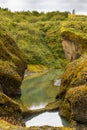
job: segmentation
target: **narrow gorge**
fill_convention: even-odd
[[[87,22],[87,16],[79,15],[73,15],[68,12],[51,12],[47,13],[31,12],[28,11],[24,12],[12,12],[7,9],[0,9],[1,20],[0,21],[1,28],[0,29],[0,129],[3,130],[65,130],[87,130]],[[43,124],[44,120],[41,116],[44,116],[46,124]],[[39,126],[37,123],[38,120]],[[4,17],[6,18],[4,21]]]

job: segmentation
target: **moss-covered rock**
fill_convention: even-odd
[[[71,115],[72,117],[71,118],[76,121],[79,122],[83,123],[87,123],[87,85],[81,85],[83,86],[74,87],[76,88],[71,88],[67,91],[65,99],[67,99],[65,100],[71,103],[71,109],[70,107],[71,111]]]
[[[22,119],[22,112],[18,104],[19,103],[17,103],[13,100],[4,94],[2,93],[0,93],[0,115],[1,119],[2,119],[12,124],[17,125],[21,125],[19,126],[24,125]]]
[[[61,25],[61,33],[63,48],[65,52],[66,56],[68,59],[73,61],[74,60],[80,57],[80,55],[81,55],[86,52],[87,52],[87,26],[86,17],[87,19],[86,15],[85,17],[81,15],[72,15],[70,14],[67,20],[62,22]]]
[[[81,35],[71,31],[66,30],[66,31],[61,32],[62,42],[64,53],[65,51],[66,58],[72,61],[79,58],[83,53],[87,52],[87,39],[85,38]]]
[[[30,127],[29,130],[75,130],[72,128],[61,127],[57,127],[47,126],[36,127],[38,126],[34,127]]]
[[[5,122],[7,121],[0,120],[0,128],[3,130],[75,130],[73,128],[59,127],[46,126],[42,126],[28,127],[29,128],[19,126],[11,125],[12,124]]]
[[[22,55],[15,42],[11,37],[4,33],[5,32],[0,31],[0,86],[5,94],[11,97],[15,96],[19,96],[19,98],[21,94],[20,90],[20,86],[24,75],[24,71],[26,67],[26,65]]]
[[[86,128],[87,120],[87,55],[85,55],[83,56],[79,59],[71,63],[66,67],[65,72],[62,78],[62,82],[60,88],[59,95],[58,93],[57,98],[61,99],[60,104],[59,111],[60,109],[60,115],[66,118],[72,123],[74,121],[76,122],[72,125],[78,126],[80,126],[75,124],[81,124],[79,125],[83,124]]]
[[[22,112],[21,106],[23,106],[22,103],[16,101],[20,100],[21,92],[20,86],[24,76],[24,72],[26,67],[26,64],[23,57],[14,40],[4,32],[2,31],[0,31],[0,119],[4,120],[12,124],[16,125],[20,125],[20,126],[24,125],[23,121]],[[3,129],[5,128],[3,127],[2,127]]]
[[[64,93],[62,92],[66,93],[64,92],[71,87],[75,87],[76,85],[76,87],[82,85],[87,85],[87,80],[86,82],[87,78],[87,72],[86,74],[87,70],[87,55],[85,55],[80,58],[81,59],[76,60],[73,62],[67,65],[67,67],[65,69],[65,73],[63,74],[61,86],[62,86],[60,90],[61,92],[59,93]]]

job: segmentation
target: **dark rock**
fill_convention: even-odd
[[[0,86],[5,94],[11,97],[17,96],[20,97],[21,95],[20,87],[22,80],[24,76],[24,73],[26,66],[25,62],[22,55],[15,42],[12,38],[3,32],[0,32]]]
[[[24,125],[23,121],[21,105],[20,104],[22,103],[18,103],[15,101],[20,100],[21,92],[20,86],[22,82],[24,76],[24,72],[26,67],[26,64],[21,53],[16,44],[14,40],[4,32],[0,31],[0,119],[2,119],[12,124],[16,125],[20,125],[20,126]]]

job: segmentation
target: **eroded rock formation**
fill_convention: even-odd
[[[11,97],[16,96],[20,97],[21,93],[20,90],[20,86],[24,75],[24,71],[26,67],[24,60],[21,53],[13,39],[3,32],[4,33],[0,32],[0,87],[5,94]]]
[[[57,98],[61,99],[60,104],[60,109],[59,107],[60,113],[60,115],[66,118],[70,121],[73,126],[77,127],[77,130],[81,130],[79,129],[79,125],[81,129],[81,126],[85,130],[87,129],[87,124],[86,126],[87,122],[87,55],[85,55],[80,58],[81,59],[76,60],[68,65],[65,70],[65,72],[62,78],[62,81],[59,94],[58,94]],[[73,123],[74,121],[74,125]]]
[[[65,31],[61,33],[62,41],[63,50],[64,50],[66,58],[70,60],[71,61],[72,61],[79,58],[86,50],[87,52],[87,47],[86,43],[87,45],[87,40],[76,34],[72,32],[66,31]]]
[[[12,124],[20,125],[24,125],[22,119],[22,111],[20,106],[19,103],[16,102],[17,99],[20,100],[21,92],[20,86],[24,75],[25,67],[26,69],[26,64],[21,53],[16,44],[14,40],[4,32],[0,31],[0,119],[2,119],[7,121]]]

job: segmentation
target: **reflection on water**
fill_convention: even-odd
[[[34,126],[41,126],[45,125],[52,126],[63,126],[60,116],[59,116],[58,112],[45,112],[33,118],[25,123],[27,127]]]
[[[49,70],[49,71],[39,76],[34,77],[30,78],[25,78],[25,79],[22,84],[21,89],[22,87],[22,97],[21,97],[23,102],[24,102],[25,105],[29,107],[29,109],[33,110],[43,108],[46,106],[46,102],[48,104],[49,102],[53,102],[55,100],[55,96],[56,96],[59,90],[59,89],[58,85],[59,86],[61,82],[61,79],[55,80],[56,79],[60,77],[60,76],[63,72],[60,70],[52,69],[54,70]],[[45,112],[41,114],[37,116],[38,115],[34,115],[28,118],[30,120],[26,121],[25,122],[25,123],[27,127],[32,126],[41,126],[45,125],[52,126],[63,126],[62,121],[58,113],[59,112]]]
[[[25,119],[25,123],[27,127],[34,126],[43,126],[44,125],[53,126],[57,127],[56,126],[58,127],[59,125],[59,127],[64,126],[68,127],[69,126],[69,122],[64,118],[60,117],[59,113],[57,112],[45,112],[41,114],[37,116],[38,115],[34,115],[28,118],[28,121],[26,120]],[[33,105],[28,109],[34,110],[41,109],[39,108],[43,108],[47,105],[43,103],[39,105]]]
[[[61,82],[61,79],[57,79],[56,81],[55,79],[54,85],[56,86],[60,86]]]
[[[59,90],[59,86],[61,81],[62,80],[58,79],[63,72],[62,70],[56,69],[52,69],[47,72],[41,74],[39,75],[38,73],[38,77],[37,75],[36,77],[34,73],[33,75],[34,77],[29,78],[31,77],[29,77],[25,78],[22,84],[21,88],[22,92],[22,96],[21,98],[24,104],[28,107],[32,106],[34,104],[39,104],[44,102],[45,103],[49,103],[54,101],[57,94]],[[57,86],[55,85],[56,83],[57,85]],[[58,80],[55,80],[56,79]]]

